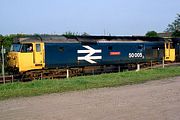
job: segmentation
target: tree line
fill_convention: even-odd
[[[177,14],[176,18],[175,19],[172,23],[168,24],[168,25],[165,31],[163,32],[167,33],[171,33],[171,37],[180,37],[180,14]],[[146,34],[147,37],[159,37],[158,33],[155,31],[148,31]]]

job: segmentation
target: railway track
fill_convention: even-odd
[[[82,73],[84,74],[79,73],[83,71],[84,70],[72,69],[67,70],[69,69],[58,70],[61,72],[50,71],[54,74],[47,74],[45,73],[45,75],[41,73],[45,72],[46,71],[30,71],[27,75],[26,77],[22,75],[5,75],[3,80],[3,76],[0,76],[0,84],[11,83],[19,81],[28,81],[35,80],[50,79],[65,78],[77,76],[86,75],[91,75],[103,73],[121,72],[123,71],[121,67],[121,71],[117,66],[116,68],[110,67],[105,69],[101,67],[96,68],[96,71],[93,67],[91,68],[86,68],[86,72]],[[164,66],[165,67],[176,66],[180,66],[180,62],[176,63],[167,63],[163,65],[163,64],[154,63],[144,64],[140,64],[140,69],[145,70],[147,69],[160,68]],[[124,67],[129,70],[130,70],[137,70],[136,66],[134,66],[130,69],[129,68],[129,66]]]

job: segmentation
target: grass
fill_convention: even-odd
[[[1,84],[0,87],[0,100],[3,100],[11,98],[22,97],[36,96],[45,94],[56,93],[60,93],[69,91],[73,91],[89,89],[94,88],[111,87],[115,87],[124,85],[128,85],[140,83],[143,83],[150,80],[156,80],[170,77],[179,76],[180,76],[180,66],[176,66],[178,67],[170,67],[163,69],[161,68],[148,70],[144,70],[137,72],[134,71],[119,73],[104,74],[92,76],[86,76],[74,77],[69,79],[59,80],[39,80],[30,82],[22,83],[23,82],[15,83]]]

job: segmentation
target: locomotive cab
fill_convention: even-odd
[[[10,52],[8,54],[8,66],[14,69],[15,68],[19,71],[17,72],[22,72],[30,70],[40,69],[44,68],[45,63],[44,62],[44,43],[42,42],[31,42],[27,43],[18,43],[12,44]]]
[[[167,41],[165,43],[165,59],[163,60],[173,62],[175,61],[175,50],[172,43],[173,42]]]

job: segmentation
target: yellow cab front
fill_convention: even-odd
[[[23,72],[31,70],[40,69],[44,68],[45,65],[44,60],[44,43],[42,42],[33,42],[29,43],[18,43],[12,44],[10,52],[8,54],[8,66],[15,70],[15,69],[19,71],[17,72]]]

